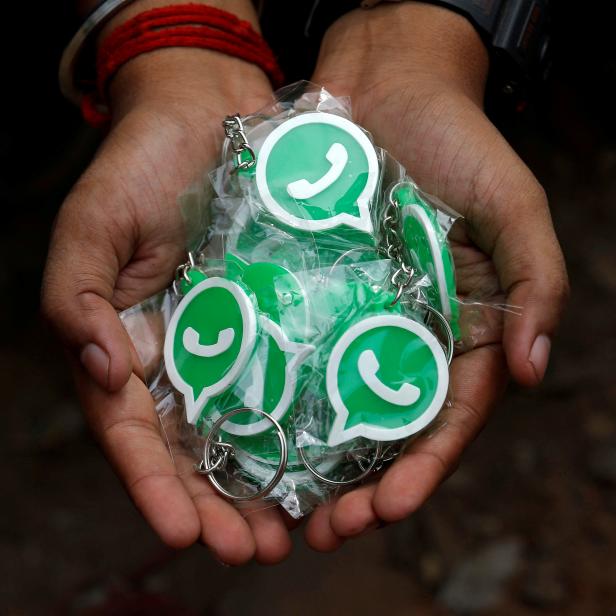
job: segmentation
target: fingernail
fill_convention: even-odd
[[[546,335],[541,333],[535,340],[530,351],[529,360],[532,365],[538,381],[539,383],[543,378],[547,368],[551,347],[551,339]]]
[[[85,368],[96,381],[102,386],[107,387],[109,378],[109,369],[110,359],[107,353],[100,347],[94,343],[88,343],[83,349],[80,355],[81,362]]]

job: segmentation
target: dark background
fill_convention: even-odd
[[[243,614],[456,614],[616,614],[616,346],[616,207],[616,153],[615,134],[616,48],[610,20],[598,1],[555,7],[552,74],[523,114],[497,114],[499,126],[546,187],[570,272],[573,293],[544,386],[533,393],[512,388],[485,431],[465,457],[460,468],[423,510],[406,522],[348,543],[334,556],[311,553],[296,532],[296,547],[288,563],[275,567],[223,568],[200,545],[178,554],[165,550],[139,517],[91,439],[81,417],[61,351],[38,314],[40,279],[52,222],[65,194],[91,156],[101,136],[81,122],[78,112],[60,98],[55,75],[60,52],[78,24],[74,15],[60,3],[22,4],[4,13],[2,113],[0,117],[0,290],[0,389],[4,395],[0,433],[0,614]],[[274,45],[287,68],[301,46],[305,72],[291,77],[307,77],[313,43],[291,46],[281,39]]]

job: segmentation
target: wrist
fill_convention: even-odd
[[[135,57],[120,68],[110,85],[109,96],[114,122],[136,108],[149,108],[163,110],[169,113],[195,113],[200,111],[205,116],[219,108],[226,113],[249,113],[262,106],[271,99],[272,91],[268,78],[259,67],[234,57],[206,49],[182,48],[166,48]]]
[[[389,84],[393,87],[403,79],[407,84],[410,79],[420,83],[439,83],[458,90],[481,104],[489,65],[487,50],[473,25],[464,17],[444,8],[419,2],[403,2],[398,4],[383,4],[372,10],[356,10],[344,16],[333,25],[324,38],[314,79],[334,89],[338,86],[345,89],[345,95],[365,91],[368,84]]]

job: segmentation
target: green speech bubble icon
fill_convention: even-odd
[[[189,423],[194,423],[209,400],[231,386],[249,361],[255,345],[257,327],[255,310],[252,302],[244,290],[237,283],[218,277],[212,277],[197,284],[186,294],[173,314],[167,330],[164,347],[165,366],[171,382],[185,397],[187,419]]]
[[[351,326],[339,339],[332,350],[326,372],[326,386],[329,400],[336,414],[328,439],[328,445],[334,446],[361,436],[375,440],[387,441],[405,438],[427,426],[439,412],[446,398],[448,387],[448,365],[444,352],[435,336],[423,325],[402,315],[383,314],[365,318]]]
[[[281,222],[294,228],[310,232],[326,230],[345,225],[370,233],[374,230],[370,215],[370,204],[378,185],[379,167],[376,151],[366,134],[351,121],[333,114],[321,112],[303,113],[282,123],[267,136],[258,154],[255,178],[258,193],[266,209]]]

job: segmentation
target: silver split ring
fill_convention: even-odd
[[[237,502],[250,501],[267,496],[279,483],[285,472],[288,460],[288,449],[286,437],[283,429],[279,422],[266,412],[256,408],[241,407],[233,410],[221,416],[212,426],[205,440],[203,454],[203,460],[194,468],[198,473],[206,475],[213,487],[222,495]],[[227,420],[239,414],[248,412],[257,414],[270,421],[276,430],[280,445],[280,461],[275,474],[266,486],[253,494],[247,495],[235,495],[222,486],[216,478],[214,472],[225,467],[228,457],[233,455],[234,451],[233,445],[216,440],[217,434]]]
[[[305,455],[302,447],[297,447],[297,452],[302,462],[309,472],[322,482],[328,485],[338,487],[354,484],[359,482],[368,476],[374,468],[381,457],[382,451],[382,443],[377,440],[374,454],[369,464],[365,467],[360,467],[362,470],[361,474],[349,480],[333,480],[320,473],[317,468],[312,465],[307,459]]]

